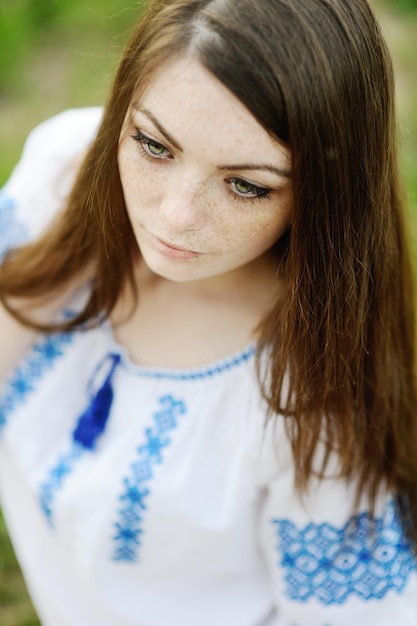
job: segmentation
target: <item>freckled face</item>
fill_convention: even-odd
[[[289,226],[291,205],[290,162],[289,150],[270,137],[238,99],[197,61],[185,57],[163,66],[154,74],[148,86],[132,104],[127,114],[120,139],[118,162],[127,210],[140,251],[147,265],[155,273],[172,281],[190,281],[223,276],[233,272],[245,272],[249,266],[258,267],[259,262]]]

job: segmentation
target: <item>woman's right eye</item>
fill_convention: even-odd
[[[168,148],[159,142],[145,135],[139,130],[137,130],[136,134],[132,136],[134,140],[139,143],[145,155],[153,159],[168,159],[172,158],[172,155]]]

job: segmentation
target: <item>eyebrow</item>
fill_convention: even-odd
[[[233,170],[256,171],[267,171],[282,177],[287,178],[291,178],[291,173],[289,170],[280,168],[267,164],[245,163],[239,163],[235,164],[218,165],[218,170],[222,171]],[[175,147],[179,152],[183,152],[183,150],[179,143],[176,141],[153,114],[139,103],[133,103],[132,108],[146,116],[169,143]]]
[[[291,178],[291,173],[289,170],[278,168],[274,166],[266,164],[238,163],[239,164],[222,165],[217,168],[220,170],[242,170],[253,171],[258,170],[267,171],[275,174],[281,177]]]
[[[168,132],[164,127],[150,111],[138,103],[135,103],[132,105],[134,109],[143,114],[148,118],[169,143],[171,143],[179,152],[183,152],[183,150],[179,144]]]

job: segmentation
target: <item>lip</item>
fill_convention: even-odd
[[[148,232],[152,245],[159,252],[165,256],[176,259],[185,260],[193,259],[199,257],[200,253],[195,251],[182,248],[174,246],[154,235]]]

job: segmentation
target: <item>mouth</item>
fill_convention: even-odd
[[[201,253],[174,245],[148,232],[152,245],[159,252],[165,256],[182,260],[186,260],[199,257]]]
[[[198,254],[198,252],[185,248],[178,246],[172,244],[158,237],[156,237],[160,242],[171,249],[186,252],[192,252],[196,254]]]

